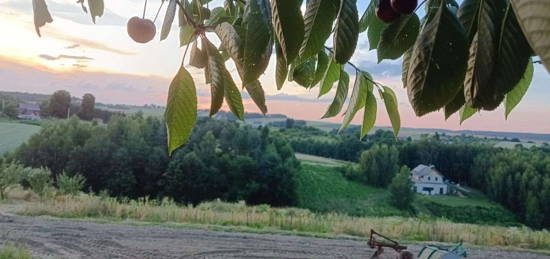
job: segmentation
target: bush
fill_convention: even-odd
[[[85,183],[85,178],[80,174],[75,174],[75,175],[71,177],[65,172],[63,172],[63,173],[57,176],[57,185],[59,190],[61,194],[74,196],[75,195],[79,193],[83,188]]]
[[[11,163],[9,164],[4,164],[0,165],[0,200],[4,199],[6,189],[10,186],[18,183],[20,180],[23,174],[24,168],[22,165],[15,163]]]
[[[51,186],[51,172],[49,169],[45,168],[41,167],[43,168],[33,168],[30,172],[27,180],[30,186],[31,190],[37,194],[41,199],[44,198],[44,197],[48,190]]]
[[[411,204],[414,198],[414,191],[412,190],[413,184],[409,177],[410,170],[407,166],[403,166],[400,170],[399,174],[398,174],[393,178],[391,183],[389,186],[389,190],[391,195],[390,198],[391,203],[398,208],[403,209],[407,209],[411,207]]]

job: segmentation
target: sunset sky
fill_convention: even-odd
[[[42,38],[38,37],[34,29],[31,0],[0,0],[0,90],[41,93],[49,94],[58,89],[68,90],[72,95],[81,96],[85,93],[93,93],[99,102],[133,104],[155,104],[164,105],[170,80],[179,68],[184,49],[179,47],[179,43],[176,22],[168,39],[160,43],[159,35],[164,9],[156,22],[157,30],[156,40],[144,45],[133,42],[126,33],[126,21],[133,16],[141,16],[144,1],[116,0],[105,0],[106,13],[93,24],[89,15],[84,13],[75,0],[46,0],[55,22],[41,28]],[[403,127],[511,131],[550,133],[550,75],[541,64],[536,64],[533,82],[525,98],[507,120],[504,119],[504,111],[501,107],[492,112],[481,112],[460,126],[456,115],[445,121],[442,111],[418,118],[414,115],[401,82],[401,60],[377,62],[375,51],[368,51],[368,42],[364,32],[360,37],[357,51],[351,61],[372,74],[375,79],[393,88],[397,94]],[[266,92],[269,113],[282,113],[297,119],[319,120],[332,100],[334,91],[317,100],[318,88],[307,90],[293,83],[286,83],[281,91],[276,90],[274,75],[275,59],[272,57],[270,67],[260,79]],[[189,67],[198,89],[200,108],[207,108],[210,102],[209,89],[204,83],[203,71]],[[380,100],[377,126],[389,126],[389,119]],[[146,17],[152,20],[162,0],[149,0]],[[250,100],[245,98],[247,112],[260,112]],[[326,121],[339,122],[343,119],[338,116]],[[221,0],[214,0],[209,6],[218,6]],[[362,116],[358,115],[353,122],[360,123]],[[231,65],[235,80],[239,78]],[[215,35],[209,35],[213,40]]]

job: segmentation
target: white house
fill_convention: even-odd
[[[40,106],[36,104],[32,104],[20,103],[18,108],[19,114],[17,117],[20,119],[36,120],[40,120],[41,119],[40,114],[40,110],[41,112]]]
[[[410,176],[413,183],[413,189],[415,192],[427,195],[443,195],[448,194],[449,190],[449,186],[441,173],[437,171],[433,165],[428,166],[420,164],[410,172]]]

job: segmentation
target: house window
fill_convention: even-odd
[[[444,189],[442,188],[440,188],[440,192],[438,193],[443,194],[444,194]]]
[[[427,194],[431,195],[433,190],[435,190],[431,187],[423,187],[422,191],[423,189],[423,191],[429,193]]]
[[[428,180],[431,180],[431,178],[432,177],[428,176]]]
[[[435,177],[435,181],[438,181],[438,177]]]

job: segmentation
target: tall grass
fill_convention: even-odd
[[[196,207],[186,206],[180,206],[167,199],[160,201],[146,199],[130,200],[118,200],[113,198],[84,195],[74,197],[62,196],[39,203],[28,204],[20,213],[27,215],[49,215],[58,217],[81,218],[99,218],[121,220],[127,219],[150,222],[163,223],[167,222],[251,227],[261,229],[265,228],[303,232],[358,236],[367,237],[371,229],[402,240],[415,241],[463,242],[475,245],[488,246],[503,246],[536,249],[550,249],[550,233],[546,231],[535,231],[525,227],[506,227],[453,223],[446,220],[440,220],[416,218],[386,217],[354,217],[338,214],[316,214],[304,209],[286,208],[272,208],[266,205],[254,206],[248,206],[243,203],[226,203],[217,201],[204,203]]]
[[[7,243],[5,244],[0,246],[0,259],[31,259],[32,257],[30,253],[28,251],[21,247],[15,246],[15,245],[11,243]]]

